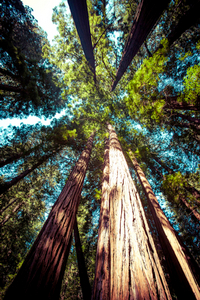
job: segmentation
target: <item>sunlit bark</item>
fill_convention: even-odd
[[[82,153],[71,173],[67,182],[52,209],[49,216],[27,256],[18,274],[11,285],[8,289],[4,300],[19,298],[18,299],[28,300],[26,299],[33,300],[38,299],[55,300],[59,299],[61,284],[65,269],[70,247],[70,241],[71,237],[80,196],[87,167],[89,160],[92,147],[93,138],[94,134],[92,134],[88,141],[85,149]]]
[[[111,125],[109,125],[110,139],[110,152],[109,156],[110,170],[109,178],[110,192],[110,216],[109,220],[110,236],[110,300],[147,299],[171,299],[170,293],[160,263],[154,243],[151,235],[140,199],[130,174],[129,170],[116,134]]]
[[[102,184],[102,190],[101,205],[99,225],[98,238],[97,248],[96,261],[95,277],[93,289],[93,299],[95,300],[99,299],[104,300],[109,300],[110,298],[109,293],[110,295],[110,267],[109,244],[109,141],[107,138],[105,142],[104,164]]]
[[[174,287],[180,299],[200,299],[200,294],[199,287],[197,282],[199,271],[196,266],[192,264],[192,260],[189,256],[184,246],[180,241],[178,236],[166,217],[161,208],[155,195],[152,190],[150,185],[135,158],[132,152],[130,152],[130,156],[137,174],[145,193],[150,206],[151,211],[159,234],[159,238],[164,252],[167,259],[171,278],[174,282]]]

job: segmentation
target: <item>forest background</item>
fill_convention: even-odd
[[[34,116],[54,119],[48,127],[40,123],[33,125],[10,126],[1,131],[1,201],[0,205],[1,219],[0,283],[2,296],[16,274],[50,210],[62,189],[91,132],[97,130],[91,157],[82,193],[77,217],[82,245],[91,285],[94,278],[95,259],[101,194],[101,180],[103,164],[104,139],[107,135],[107,121],[114,126],[142,200],[158,249],[161,253],[156,230],[144,195],[128,155],[128,149],[132,150],[146,175],[165,213],[199,265],[199,252],[200,238],[199,234],[200,216],[200,172],[199,167],[200,115],[200,39],[199,16],[194,14],[182,32],[177,33],[181,19],[200,1],[171,1],[159,20],[152,30],[113,92],[111,88],[134,17],[139,1],[87,1],[96,70],[96,83],[81,46],[80,41],[66,2],[62,2],[53,12],[53,21],[58,27],[58,34],[51,45],[48,40],[45,33],[38,25],[31,13],[31,9],[23,6],[22,1],[2,0],[1,33],[1,63],[0,67],[1,81],[0,85],[1,95],[0,103],[1,119],[8,118]],[[76,253],[73,240],[61,294],[61,299],[82,299],[82,294],[79,282]],[[64,109],[66,113],[59,119],[53,117]],[[161,252],[163,263],[165,259]]]

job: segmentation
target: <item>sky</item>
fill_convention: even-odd
[[[59,3],[63,1],[59,0],[22,0],[22,1],[24,5],[28,5],[29,7],[33,8],[33,12],[32,13],[36,20],[38,20],[38,23],[40,27],[41,27],[47,32],[49,41],[51,42],[54,37],[57,33],[56,24],[55,26],[52,22],[52,17],[53,9],[54,7],[59,5]]]
[[[58,4],[62,2],[62,0],[22,0],[23,4],[33,8],[33,12],[32,13],[35,18],[38,22],[39,26],[41,27],[47,32],[49,41],[51,42],[54,37],[57,33],[56,24],[55,26],[52,22],[52,17],[53,9],[54,7],[60,5]],[[15,126],[19,126],[22,122],[26,124],[34,124],[40,121],[45,125],[51,124],[50,123],[50,119],[48,120],[40,119],[37,117],[31,116],[26,119],[11,118],[0,120],[0,128],[4,128],[10,125],[11,124]],[[58,114],[57,117],[61,116],[61,114]]]

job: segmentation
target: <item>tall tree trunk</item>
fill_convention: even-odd
[[[42,164],[49,158],[53,155],[55,154],[55,149],[53,152],[47,155],[45,155],[35,164],[31,167],[24,171],[20,174],[8,182],[6,182],[1,185],[0,186],[0,195],[4,193],[9,190],[12,186],[16,185],[18,182],[29,174]]]
[[[143,0],[139,2],[133,23],[132,27],[127,40],[125,46],[116,76],[116,78],[112,86],[112,91],[113,91],[129,65],[143,43],[146,40],[147,36],[166,7],[169,2],[168,0],[161,0],[163,1],[155,0],[151,1],[147,0]]]
[[[110,188],[110,217],[109,221],[110,233],[110,300],[133,299],[171,299],[171,297],[165,278],[150,231],[147,222],[139,196],[130,174],[129,170],[116,134],[111,125],[109,125],[110,139],[110,152],[109,156],[110,168],[109,182]]]
[[[85,56],[91,67],[94,74],[95,76],[95,63],[92,44],[91,37],[89,22],[87,6],[86,0],[68,0],[68,2],[71,12],[81,43]]]
[[[82,250],[80,238],[78,228],[77,221],[75,217],[74,230],[75,244],[77,256],[79,272],[81,287],[82,288],[83,300],[87,300],[91,299],[91,287],[90,285],[86,267],[84,257]]]
[[[104,163],[102,183],[102,191],[101,204],[99,225],[98,238],[96,259],[96,263],[95,276],[93,288],[93,295],[92,300],[110,300],[110,256],[109,245],[110,247],[109,240],[109,139],[106,139],[105,142]]]
[[[24,300],[33,300],[37,299],[42,300],[55,300],[59,299],[60,290],[69,252],[70,246],[69,242],[71,237],[80,196],[86,171],[90,156],[94,134],[92,134],[88,141],[85,149],[82,153],[71,173],[68,180],[61,193],[54,205],[47,219],[36,240],[28,254],[20,270],[13,282],[8,289],[4,299],[9,300],[18,298]]]
[[[162,210],[152,189],[139,165],[131,151],[130,156],[135,170],[145,193],[159,234],[159,238],[168,263],[171,278],[172,278],[174,283],[174,287],[177,293],[179,299],[200,299],[200,292],[199,287],[197,282],[199,272],[198,268],[192,264],[192,260],[189,256],[183,244],[181,243],[179,238],[175,231],[170,224],[168,220]]]

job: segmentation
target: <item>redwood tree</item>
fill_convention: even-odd
[[[193,265],[191,257],[188,254],[185,247],[181,242],[177,234],[169,222],[167,218],[161,208],[155,195],[152,190],[150,185],[145,176],[142,170],[134,157],[132,152],[130,152],[131,159],[135,170],[145,193],[159,234],[159,238],[168,263],[170,273],[171,277],[174,282],[174,287],[180,299],[200,299],[200,292],[199,287],[197,281],[197,276],[199,273],[199,268]]]
[[[94,132],[88,140],[87,144],[71,173],[68,180],[61,193],[54,205],[47,219],[36,240],[28,254],[22,266],[13,282],[8,289],[4,300],[19,298],[24,300],[27,299],[43,299],[54,300],[59,299],[61,284],[70,248],[70,242],[81,192],[86,171],[90,156],[94,134]]]
[[[110,171],[109,175],[110,197],[109,196],[110,206],[109,231],[110,233],[110,295],[109,299],[115,300],[120,299],[171,299],[171,297],[157,253],[147,222],[139,196],[130,174],[129,170],[116,134],[111,125],[108,126],[110,137],[110,144],[109,163]]]
[[[98,239],[97,248],[96,261],[95,278],[93,288],[93,295],[92,299],[109,299],[110,291],[110,267],[109,236],[109,141],[107,138],[105,141],[104,165],[103,171],[102,186],[102,193],[101,202],[100,217],[99,224]]]

